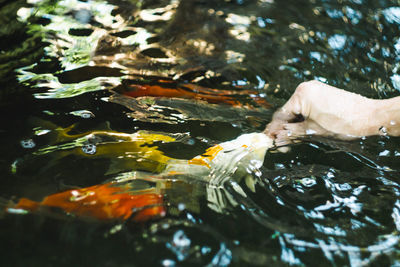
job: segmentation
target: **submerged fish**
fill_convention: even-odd
[[[17,211],[24,210],[34,212],[42,211],[43,212],[50,208],[58,208],[68,213],[83,217],[104,220],[116,219],[125,220],[132,216],[132,220],[140,222],[145,221],[156,216],[163,216],[165,213],[165,208],[163,205],[163,195],[157,194],[155,189],[143,192],[131,191],[129,185],[117,185],[110,183],[98,185],[80,189],[76,189],[50,195],[46,197],[40,202],[36,202],[22,197],[17,204],[6,211],[14,213]]]
[[[196,84],[188,83],[180,83],[172,80],[168,80],[164,78],[164,79],[153,80],[152,83],[143,83],[127,80],[125,80],[122,87],[118,90],[121,94],[136,98],[139,97],[149,96],[154,97],[179,98],[194,99],[203,100],[209,103],[222,103],[238,107],[246,106],[242,101],[248,102],[247,106],[251,107],[255,104],[265,108],[270,108],[271,106],[265,99],[261,97],[257,91],[251,90],[232,90],[208,88]],[[239,97],[243,98],[240,102]]]
[[[144,221],[166,215],[166,210],[163,195],[165,189],[169,186],[167,177],[185,176],[198,178],[212,185],[222,185],[226,180],[231,179],[243,178],[254,170],[262,166],[266,151],[273,146],[272,139],[262,133],[251,133],[242,135],[231,141],[224,142],[209,148],[205,153],[188,160],[175,159],[164,156],[160,158],[161,152],[154,148],[145,147],[146,154],[151,158],[152,153],[167,166],[157,174],[139,171],[125,178],[112,182],[80,189],[75,189],[47,196],[40,203],[24,198],[20,199],[18,203],[10,206],[6,209],[10,213],[21,213],[21,211],[39,212],[51,208],[59,208],[65,212],[76,216],[89,217],[104,220],[116,219],[121,220],[131,219],[135,221]],[[150,141],[150,133],[139,132],[134,135],[137,142]],[[139,187],[135,188],[135,182],[139,179],[154,182],[152,186],[144,188]],[[158,140],[164,140],[160,136]],[[240,187],[238,192],[242,194]]]

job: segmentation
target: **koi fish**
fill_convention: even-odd
[[[247,105],[253,106],[250,104],[253,103],[265,108],[270,108],[271,106],[266,100],[261,97],[257,91],[249,90],[243,90],[239,91],[233,90],[213,89],[190,83],[180,83],[170,80],[159,80],[161,79],[155,81],[151,84],[131,83],[131,81],[125,80],[123,86],[116,90],[121,94],[135,98],[147,96],[156,97],[177,98],[181,98],[202,100],[213,104],[222,103],[237,107],[244,106],[243,102],[247,102]]]
[[[36,202],[22,197],[15,206],[8,208],[8,212],[15,212],[19,210],[23,210],[33,212],[43,211],[50,208],[58,208],[67,213],[73,214],[77,216],[102,220],[126,220],[130,218],[134,221],[139,222],[145,221],[154,217],[165,215],[165,208],[163,205],[163,195],[157,194],[155,189],[149,190],[151,192],[140,192],[134,191],[128,186],[116,185],[112,183],[97,185],[85,188],[69,190],[64,192],[53,194],[46,197],[40,202]]]
[[[162,217],[166,214],[166,210],[162,192],[166,188],[167,178],[172,176],[189,174],[190,177],[197,177],[211,184],[220,185],[237,175],[239,178],[248,176],[253,170],[261,167],[267,150],[273,146],[272,139],[262,133],[251,133],[242,135],[231,141],[224,142],[209,148],[205,153],[188,160],[168,158],[164,169],[157,174],[141,172],[124,180],[79,189],[75,189],[47,196],[39,203],[22,197],[17,204],[8,207],[7,212],[14,213],[21,211],[38,212],[47,208],[59,208],[65,212],[77,216],[95,218],[101,220],[124,220],[131,219],[138,222],[142,222],[154,218]],[[156,176],[161,181],[158,185],[144,189],[135,189],[133,181],[139,179],[151,179]],[[243,195],[243,190],[239,187],[233,188]],[[147,150],[147,153],[159,153],[154,150]],[[137,137],[141,136],[137,132]]]

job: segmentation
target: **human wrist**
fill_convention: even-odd
[[[380,100],[375,100],[375,104],[371,111],[371,115],[373,123],[370,127],[373,127],[376,134],[383,135],[400,136],[400,97],[395,97],[395,98]]]

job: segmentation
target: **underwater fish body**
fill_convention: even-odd
[[[46,196],[40,203],[22,197],[17,204],[8,207],[7,212],[12,213],[18,213],[17,211],[39,212],[48,208],[58,208],[66,213],[81,217],[87,217],[102,220],[126,220],[130,219],[137,222],[142,222],[150,219],[162,217],[167,213],[162,193],[159,188],[154,187],[143,190],[135,190],[134,186],[130,185],[129,180],[122,183],[108,183],[80,189],[74,189]],[[273,146],[272,139],[262,133],[244,134],[233,140],[222,143],[209,148],[205,153],[188,160],[168,159],[166,168],[158,174],[141,172],[140,179],[148,178],[156,176],[165,179],[172,175],[179,174],[183,175],[187,174],[191,177],[199,177],[209,183],[214,184],[220,184],[235,175],[244,176],[252,169],[261,167],[267,150]],[[160,153],[157,149],[155,153]]]

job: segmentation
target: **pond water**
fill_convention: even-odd
[[[300,82],[315,79],[373,98],[387,98],[398,95],[400,90],[400,1],[391,0],[195,0],[111,0],[107,1],[47,0],[0,0],[0,83],[1,135],[0,228],[2,260],[5,266],[187,266],[191,265],[220,266],[299,266],[400,266],[400,139],[386,136],[370,137],[346,142],[314,137],[293,145],[288,153],[280,153],[271,148],[267,153],[250,150],[251,144],[229,147],[238,136],[262,131],[276,109],[286,101]],[[213,165],[223,151],[227,156],[221,164]],[[245,160],[249,154],[259,156]]]

